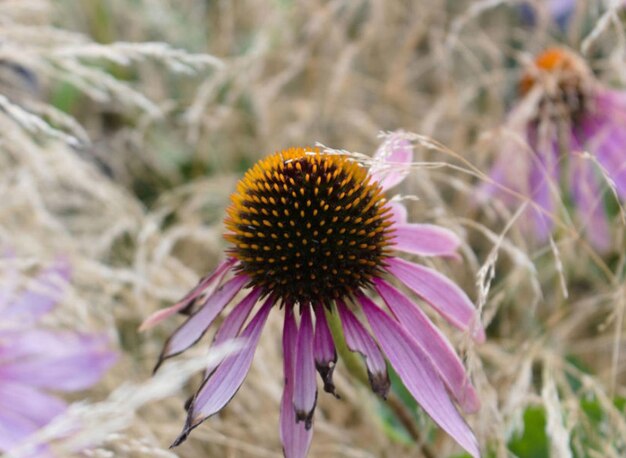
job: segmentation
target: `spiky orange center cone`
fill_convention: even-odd
[[[578,56],[567,50],[562,48],[555,47],[549,48],[537,56],[533,63],[533,67],[527,70],[520,81],[519,89],[521,94],[524,95],[530,91],[536,83],[540,83],[542,78],[549,76],[557,79],[557,84],[560,85],[573,79],[580,79],[586,72],[585,67]]]
[[[589,71],[582,59],[572,52],[566,49],[558,47],[553,47],[547,49],[536,57],[532,67],[526,71],[519,83],[519,93],[524,96],[537,86],[542,87],[543,95],[541,105],[543,112],[547,111],[549,117],[557,116],[572,120],[582,114],[586,106],[586,95],[588,91],[589,78]]]
[[[378,183],[370,178],[367,170],[346,156],[321,153],[318,148],[291,148],[272,155],[258,162],[240,181],[232,198],[225,224],[229,232],[224,237],[234,245],[228,252],[239,261],[239,270],[249,276],[251,284],[289,304],[319,303],[326,304],[335,299],[347,296],[370,283],[372,278],[380,273],[390,252],[391,226],[391,210]]]

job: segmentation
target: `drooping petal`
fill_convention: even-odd
[[[167,339],[154,371],[156,371],[165,360],[182,352],[198,341],[204,334],[209,326],[220,312],[244,286],[248,279],[242,274],[231,279],[217,290],[212,296],[208,297],[203,305],[191,316]]]
[[[13,360],[0,365],[0,379],[40,388],[44,388],[62,391],[73,391],[85,389],[95,384],[117,359],[117,355],[109,349],[109,339],[104,336],[68,333],[53,333],[48,331],[35,330],[22,333],[13,347],[15,356]]]
[[[409,166],[412,161],[413,152],[411,143],[399,134],[392,134],[383,143],[379,148],[374,156],[375,161],[370,169],[370,173],[374,180],[379,182],[384,191],[400,183],[407,175],[409,171]]]
[[[519,139],[523,134],[518,132],[518,135],[512,138],[505,137],[502,141],[503,144],[495,162],[489,172],[489,179],[482,183],[478,188],[474,198],[475,203],[483,204],[494,198],[501,200],[504,204],[510,206],[519,205],[519,200],[515,194],[524,194],[526,191],[526,179],[530,164],[530,153],[528,145],[522,143]]]
[[[144,331],[153,327],[172,315],[182,311],[191,305],[202,294],[206,294],[208,298],[219,285],[233,263],[234,259],[228,259],[221,262],[212,273],[202,278],[194,288],[178,302],[172,306],[164,309],[159,310],[146,319],[140,326],[139,331]]]
[[[229,339],[236,337],[260,296],[262,291],[260,288],[254,288],[241,302],[237,304],[224,320],[217,332],[214,339],[213,345],[216,346],[224,342]]]
[[[297,335],[298,331],[292,310],[285,310],[285,317],[283,333],[283,347],[284,369],[285,384],[281,401],[280,414],[280,435],[285,458],[306,458],[312,439],[313,429],[306,427],[305,423],[296,421],[295,411],[293,405],[294,381],[294,353],[297,343]]]
[[[324,390],[338,398],[335,388],[332,377],[337,360],[337,356],[332,335],[329,329],[326,318],[324,308],[319,304],[315,312],[316,318],[315,326],[314,347],[315,365],[324,383]]]
[[[570,182],[572,193],[572,197],[576,205],[576,210],[579,216],[581,223],[581,232],[584,232],[594,247],[600,251],[605,251],[609,249],[610,245],[610,236],[607,218],[603,205],[603,193],[595,173],[592,162],[580,157],[575,156],[571,158],[571,167]]]
[[[430,359],[448,388],[465,411],[469,413],[477,411],[480,406],[480,402],[461,361],[448,340],[437,328],[415,303],[402,293],[381,279],[374,279],[375,287],[378,292],[404,329],[413,337],[424,352]]]
[[[312,419],[317,399],[317,392],[315,372],[315,363],[313,351],[313,328],[310,307],[304,305],[303,309],[300,327],[297,338],[294,378],[294,386],[293,403],[297,422],[304,421],[305,427],[310,430],[312,423]]]
[[[552,231],[554,226],[554,222],[550,215],[554,213],[555,207],[554,200],[551,189],[551,185],[556,182],[555,172],[551,169],[552,166],[543,160],[538,159],[532,163],[529,178],[529,189],[531,194],[531,198],[536,207],[529,209],[534,223],[534,231],[539,241],[547,240]]]
[[[386,399],[389,390],[390,382],[384,357],[378,346],[367,330],[348,308],[343,301],[338,300],[337,305],[344,335],[348,347],[351,351],[360,353],[363,357],[365,361],[368,373],[370,383],[374,392]]]
[[[273,298],[269,297],[263,304],[260,309],[241,334],[241,338],[245,340],[245,346],[241,351],[222,362],[218,367],[204,382],[191,401],[185,426],[181,434],[173,443],[172,447],[180,445],[188,436],[191,431],[205,420],[220,411],[232,398],[243,382],[250,368],[257,345],[263,328],[273,304]]]
[[[449,256],[458,257],[457,250],[461,243],[460,239],[452,231],[436,225],[426,224],[414,224],[406,223],[393,225],[392,244],[395,249],[401,251],[422,256]]]
[[[462,330],[470,330],[474,339],[479,342],[484,341],[485,337],[484,330],[479,320],[474,306],[468,297],[459,286],[446,277],[432,269],[394,257],[387,259],[388,271],[439,312],[450,323]]]
[[[437,369],[432,365],[431,361],[412,337],[407,334],[406,330],[365,296],[361,295],[358,298],[375,336],[393,367],[406,387],[415,399],[430,416],[438,424],[466,450],[471,455],[476,458],[480,456],[477,440],[469,427],[459,414],[449,398],[445,387],[439,376]]]
[[[64,258],[56,261],[54,265],[46,269],[39,274],[33,285],[6,306],[2,313],[4,321],[13,321],[17,322],[21,325],[25,325],[33,322],[44,314],[49,312],[61,298],[65,287],[69,281],[70,273],[70,268],[68,263]]]

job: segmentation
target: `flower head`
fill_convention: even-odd
[[[116,355],[108,349],[108,340],[105,336],[67,331],[52,331],[39,324],[39,320],[53,309],[62,296],[64,285],[69,281],[69,268],[65,262],[59,260],[55,265],[43,271],[32,285],[21,293],[15,294],[16,270],[7,269],[2,278],[3,283],[0,293],[0,451],[6,452],[17,447],[39,429],[65,410],[67,404],[59,397],[51,395],[46,391],[71,392],[85,389],[97,382],[116,359]],[[41,445],[33,456],[45,456],[45,446]]]
[[[356,163],[341,155],[320,154],[318,149],[293,148],[273,155],[257,163],[240,182],[229,209],[226,226],[231,232],[225,236],[233,245],[228,254],[239,261],[236,270],[249,277],[251,286],[258,287],[266,295],[272,294],[288,303],[323,303],[342,298],[363,287],[371,286],[372,277],[380,275],[386,258],[390,256],[391,236],[390,206],[385,203],[381,187]]]
[[[238,336],[247,339],[246,349],[227,359],[207,377],[189,404],[186,425],[174,445],[180,444],[196,426],[225,407],[246,377],[262,328],[271,309],[278,305],[284,310],[283,345],[285,384],[281,406],[280,432],[286,458],[306,456],[311,440],[313,415],[317,399],[316,368],[326,391],[336,395],[332,377],[337,357],[327,318],[340,321],[347,347],[363,356],[373,390],[384,398],[390,388],[385,355],[409,390],[429,415],[474,457],[479,455],[476,439],[456,409],[448,393],[468,412],[478,410],[478,399],[461,362],[446,338],[410,298],[388,282],[395,278],[436,309],[449,322],[480,340],[485,336],[471,301],[458,286],[434,270],[397,258],[398,251],[427,256],[454,256],[460,242],[451,231],[433,225],[408,223],[403,206],[386,201],[383,192],[403,179],[412,155],[411,145],[399,135],[389,137],[377,154],[375,163],[369,170],[349,156],[323,152],[316,148],[294,148],[279,152],[257,163],[239,183],[226,217],[228,258],[177,304],[152,316],[143,325],[149,327],[178,311],[192,314],[166,341],[158,365],[197,342],[225,306],[243,289],[247,293],[226,317],[215,335],[214,344]],[[376,292],[388,306],[389,314],[372,300],[365,293]],[[372,330],[371,334],[358,316],[360,309]]]
[[[605,88],[596,81],[583,60],[571,51],[563,48],[549,48],[537,56],[520,81],[519,92],[522,100],[510,116],[509,126],[525,140],[526,145],[515,142],[507,143],[491,172],[492,182],[482,187],[483,196],[499,195],[507,203],[514,205],[517,201],[511,198],[511,190],[531,198],[532,230],[540,241],[545,240],[554,229],[554,218],[560,193],[558,183],[568,183],[563,193],[573,201],[581,229],[598,250],[607,250],[610,245],[609,227],[603,203],[603,181],[608,181],[622,199],[626,197],[626,136],[623,131],[626,120],[626,93]]]

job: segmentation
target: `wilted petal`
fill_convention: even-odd
[[[404,384],[415,399],[430,416],[438,424],[464,448],[471,455],[476,458],[480,456],[477,441],[473,433],[458,412],[449,398],[445,387],[440,378],[437,369],[432,365],[431,361],[412,337],[407,334],[406,330],[402,327],[365,296],[360,295],[359,300],[373,332],[390,362]]]
[[[342,301],[338,300],[337,305],[345,339],[348,347],[351,351],[360,353],[364,358],[367,367],[368,375],[373,391],[380,395],[381,397],[386,398],[390,385],[387,369],[384,357],[374,340],[366,329]]]
[[[70,273],[70,267],[66,260],[61,259],[56,261],[54,265],[46,269],[38,275],[33,285],[6,306],[2,312],[3,320],[8,321],[15,321],[22,325],[30,324],[44,314],[49,312],[62,297],[64,288],[69,281]]]
[[[393,225],[392,244],[395,249],[401,251],[422,256],[449,256],[458,257],[456,251],[461,243],[460,239],[451,231],[440,226],[428,224],[412,224],[406,223]]]
[[[607,218],[603,204],[603,193],[599,184],[593,167],[593,163],[580,157],[572,157],[570,178],[571,182],[572,195],[581,224],[581,229],[587,236],[595,248],[601,251],[606,251],[610,246],[610,236]]]
[[[314,338],[310,307],[304,305],[303,309],[300,327],[297,338],[295,365],[294,389],[293,402],[297,421],[304,421],[306,429],[310,429],[317,398],[317,392],[315,372],[315,364],[313,350],[313,342]]]
[[[400,183],[407,175],[409,171],[409,166],[412,161],[413,151],[411,143],[398,134],[391,134],[383,143],[379,148],[374,156],[374,163],[370,169],[370,173],[374,180],[379,182],[384,191]]]
[[[292,310],[285,310],[285,317],[283,333],[283,347],[284,369],[285,384],[281,401],[280,414],[280,435],[285,458],[305,458],[309,450],[312,438],[313,430],[306,427],[305,423],[296,421],[295,411],[293,405],[294,379],[294,353],[297,343],[297,334],[298,332]]]
[[[450,323],[462,330],[471,330],[473,338],[480,343],[485,340],[484,330],[478,318],[473,304],[460,287],[446,277],[432,269],[394,257],[386,260],[389,272],[400,280],[420,297],[432,306]]]
[[[146,319],[140,326],[139,331],[143,331],[151,328],[172,315],[182,311],[191,305],[200,295],[205,294],[208,296],[212,295],[215,290],[219,285],[233,263],[233,259],[228,259],[221,262],[215,270],[210,274],[202,278],[194,288],[178,302],[172,306],[164,309],[159,310]]]
[[[316,315],[314,346],[315,365],[324,383],[324,390],[338,397],[335,388],[332,378],[334,369],[337,361],[337,356],[334,343],[333,338],[328,326],[325,314],[324,306],[318,305],[315,315]]]
[[[374,279],[376,289],[402,326],[416,341],[430,359],[449,389],[466,412],[476,412],[481,405],[477,395],[466,374],[464,366],[448,340],[421,310],[421,309],[402,293],[381,279]]]
[[[198,341],[204,334],[209,326],[221,311],[243,287],[248,280],[246,276],[241,275],[231,279],[217,290],[214,294],[206,299],[205,303],[176,330],[168,339],[165,344],[155,369],[155,372],[165,359],[176,355],[182,352]]]
[[[177,446],[185,440],[192,429],[196,427],[208,418],[221,410],[232,398],[243,382],[250,368],[264,324],[273,305],[273,298],[268,298],[263,304],[261,308],[242,332],[241,337],[245,342],[245,347],[238,353],[229,357],[204,381],[202,386],[193,398],[190,405],[187,420],[182,433],[173,443],[172,447]]]
[[[237,336],[247,318],[261,295],[262,290],[259,288],[254,288],[228,315],[224,320],[217,332],[214,339],[213,345],[215,346]]]

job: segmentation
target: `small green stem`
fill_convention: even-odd
[[[334,303],[331,309],[324,307],[325,314],[335,345],[338,355],[345,365],[349,373],[365,386],[369,386],[369,380],[366,369],[358,356],[347,347],[340,320],[336,307]],[[422,438],[420,432],[417,428],[414,420],[409,410],[402,402],[392,391],[387,398],[388,405],[393,412],[420,449],[425,458],[434,458],[435,455]]]
[[[333,304],[330,310],[324,306],[324,310],[326,317],[335,345],[339,357],[345,365],[349,373],[365,386],[369,386],[368,376],[363,364],[355,353],[351,352],[347,346],[343,332],[340,319],[335,305]]]

